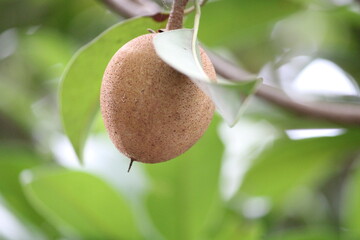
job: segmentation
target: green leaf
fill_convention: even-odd
[[[197,57],[193,55],[192,46],[192,40],[194,32],[193,29],[180,29],[178,30],[168,31],[157,35],[153,40],[156,52],[160,58],[172,67],[184,74],[194,79],[201,81],[211,81],[207,75],[202,68],[200,68],[196,62]]]
[[[158,229],[165,238],[174,240],[179,239],[199,239],[199,235],[205,226],[210,213],[217,204],[219,196],[219,173],[221,160],[224,148],[217,134],[217,127],[220,120],[216,117],[203,137],[188,151],[177,158],[164,163],[153,165],[146,165],[146,170],[150,178],[152,188],[147,198],[146,205],[151,218]]]
[[[128,203],[111,187],[99,178],[87,173],[67,170],[58,168],[40,168],[33,170],[24,172],[22,176],[22,183],[27,196],[35,208],[61,231],[67,230],[67,234],[73,237],[80,233],[84,237],[88,239],[139,239],[139,233],[134,222],[134,218]]]
[[[154,39],[155,50],[160,58],[175,69],[187,76],[201,88],[206,93],[211,97],[218,111],[229,125],[232,126],[237,122],[241,114],[244,110],[249,97],[252,96],[257,87],[261,83],[261,79],[239,83],[230,82],[224,79],[218,79],[217,82],[211,81],[202,68],[198,67],[197,61],[197,57],[192,49],[192,38],[194,33],[192,29],[181,29],[165,32],[157,35]]]
[[[320,181],[336,168],[337,161],[333,161],[339,158],[341,159],[346,152],[356,149],[359,145],[360,135],[357,131],[350,132],[336,137],[328,137],[314,138],[299,140],[291,140],[286,138],[280,139],[272,146],[268,149],[264,151],[258,156],[253,165],[246,174],[236,197],[240,197],[244,195],[257,196],[267,196],[275,203],[280,204],[282,199],[292,190],[297,186],[311,184],[315,184]]]
[[[35,227],[51,238],[58,236],[58,234],[53,227],[46,222],[46,220],[35,211],[26,198],[23,192],[19,179],[21,171],[41,164],[40,157],[28,148],[24,147],[3,144],[0,147],[0,195],[5,201],[8,208],[22,221],[27,225]]]
[[[109,61],[116,51],[126,43],[137,36],[147,33],[147,28],[158,29],[164,27],[164,23],[158,23],[147,17],[142,17],[128,20],[114,26],[107,30],[94,40],[79,50],[70,62],[63,76],[60,91],[60,105],[61,113],[64,129],[80,159],[82,156],[82,151],[91,125],[99,108],[99,99],[101,82],[103,73]]]

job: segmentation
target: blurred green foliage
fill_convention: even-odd
[[[217,115],[203,138],[185,154],[171,161],[154,165],[135,164],[131,173],[127,174],[123,156],[114,149],[108,140],[103,143],[100,139],[107,138],[100,117],[90,110],[97,108],[98,91],[102,72],[110,56],[129,39],[145,32],[146,28],[161,28],[165,23],[155,23],[149,18],[139,18],[115,27],[94,44],[87,45],[86,50],[80,53],[67,73],[72,73],[72,81],[61,87],[71,91],[61,117],[58,101],[61,76],[75,51],[91,41],[111,26],[125,20],[108,10],[100,1],[0,0],[0,239],[63,239],[180,239],[311,240],[334,239],[355,240],[360,238],[360,176],[359,163],[360,131],[358,126],[340,125],[299,116],[259,99],[254,99],[239,124],[232,129],[230,137],[224,134],[224,123]],[[300,0],[221,0],[209,2],[203,7],[199,38],[210,49],[236,62],[246,70],[261,75],[265,65],[270,66],[273,74],[296,57],[306,56],[311,59],[324,58],[338,65],[356,83],[360,83],[360,6],[358,1]],[[85,142],[85,136],[92,121],[96,122],[88,135],[90,140],[85,147],[84,166],[79,166],[74,152],[65,136],[60,120],[65,117],[64,122],[71,129],[85,132],[83,136],[67,134],[77,140],[76,152]],[[343,133],[336,136],[311,138],[299,140],[289,139],[286,129],[341,128]],[[248,146],[255,133],[251,127],[261,122],[272,129],[274,141],[263,143],[266,132],[255,144]],[[242,170],[237,179],[233,179],[236,188],[229,196],[226,179],[238,168]],[[89,117],[80,123],[71,116],[82,112],[89,113]],[[263,76],[267,82],[279,83],[279,78]],[[186,20],[186,26],[191,28],[193,17],[190,13]],[[105,145],[112,150],[104,154]],[[95,66],[86,65],[89,58]],[[295,76],[304,68],[297,68]],[[10,220],[4,212],[14,216]]]

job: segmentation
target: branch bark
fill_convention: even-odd
[[[299,102],[295,101],[286,95],[282,90],[263,84],[260,87],[256,93],[257,96],[293,112],[298,114],[341,124],[360,125],[360,106],[352,104],[328,103],[314,103],[312,104]],[[132,8],[133,4],[131,0],[100,0],[111,9],[125,17],[146,16],[160,14],[160,6],[156,10],[154,7],[151,11],[147,10],[143,7],[136,9]],[[234,80],[242,81],[253,76],[218,56],[210,53],[209,55],[216,69],[217,73],[229,79]],[[178,3],[186,4],[188,0],[179,0]]]

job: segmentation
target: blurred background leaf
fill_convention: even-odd
[[[258,2],[254,1],[238,0],[229,0],[227,1],[216,1],[203,7],[201,23],[199,33],[199,38],[207,47],[225,49],[231,52],[233,56],[237,56],[239,61],[246,66],[246,68],[253,72],[258,72],[264,63],[272,59],[275,52],[269,38],[272,28],[275,23],[283,18],[301,10],[302,6],[294,1],[282,0],[274,0]],[[193,18],[191,15],[186,23],[187,27],[191,28]]]
[[[359,148],[360,136],[359,132],[356,131],[333,137],[313,138],[300,140],[292,140],[285,137],[276,141],[273,146],[261,153],[245,175],[241,188],[239,190],[239,195],[262,196],[268,197],[276,204],[283,204],[284,197],[297,187],[303,185],[315,187],[330,175],[342,159],[348,154]]]
[[[19,180],[20,173],[25,169],[38,166],[45,161],[27,146],[20,147],[19,145],[14,145],[4,144],[0,146],[0,195],[6,202],[6,204],[25,225],[29,225],[41,232],[43,231],[48,238],[59,237],[58,232],[47,221],[32,208],[22,190]]]
[[[108,185],[100,179],[84,172],[79,172],[56,168],[44,168],[25,171],[22,175],[22,180],[25,192],[35,208],[61,231],[65,234],[70,234],[70,238],[80,234],[86,238],[133,239],[139,239],[140,235],[138,231],[129,205],[123,197],[121,196]]]

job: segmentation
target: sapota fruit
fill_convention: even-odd
[[[105,126],[114,145],[124,154],[133,160],[148,163],[162,162],[174,158],[183,153],[196,143],[206,130],[211,121],[214,111],[214,106],[209,97],[192,82],[189,78],[175,70],[164,62],[157,56],[153,44],[153,39],[157,34],[146,34],[133,39],[118,50],[109,63],[104,73],[101,91],[101,111]],[[216,74],[212,64],[205,52],[201,50],[201,57],[204,70],[211,79],[216,79]]]

